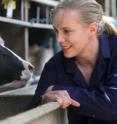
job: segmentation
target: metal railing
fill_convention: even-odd
[[[0,121],[0,124],[15,124],[13,123],[18,124],[68,124],[66,111],[65,109],[61,109],[59,108],[59,104],[56,102],[52,102],[45,104],[33,109],[22,113],[14,116],[12,117],[10,117],[4,120]]]
[[[36,88],[36,86],[30,86],[32,87],[23,88],[15,90],[5,92],[1,93],[0,94],[0,124],[68,124],[67,118],[67,114],[66,109],[60,109],[60,107],[58,103],[56,102],[52,102],[42,105],[30,110],[26,110],[31,100],[33,95]]]

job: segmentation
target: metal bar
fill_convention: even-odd
[[[105,15],[108,15],[109,17],[110,13],[110,0],[105,0]]]
[[[32,28],[36,28],[49,29],[53,29],[52,25],[50,24],[37,24],[24,21],[16,20],[17,19],[12,19],[4,17],[0,17],[0,22],[3,22],[11,24],[18,26],[20,26]]]
[[[46,7],[46,19],[48,25],[49,23],[49,7]]]
[[[21,19],[23,22],[24,18],[24,5],[23,0],[21,0]]]
[[[50,6],[56,6],[59,2],[52,0],[30,0],[31,1],[39,3]],[[29,1],[29,0],[28,0],[28,1]]]
[[[24,26],[29,27],[30,25],[31,24],[25,21],[21,21],[16,19],[12,19],[4,17],[0,17],[0,22],[4,22],[17,25],[22,26]]]
[[[116,13],[117,9],[116,4],[117,1],[115,0],[111,0],[112,4],[112,16],[115,17],[117,16],[117,11]]]
[[[37,11],[36,16],[37,14],[36,18],[39,22],[40,18],[40,8],[41,7],[37,6]]]
[[[24,35],[25,39],[24,42],[25,40],[24,46],[25,44],[24,48],[25,46],[25,58],[28,62],[29,52],[29,32],[27,27],[25,27],[25,30]],[[28,22],[28,13],[29,15],[28,10],[29,5],[27,0],[24,0],[24,4],[25,10],[24,8],[25,12],[24,10],[25,17],[25,21]]]
[[[0,121],[0,124],[14,124],[12,123],[19,124],[68,124],[68,122],[66,114],[66,110],[61,109],[58,107],[60,107],[58,103],[56,102],[52,102],[45,104],[33,109],[17,115],[6,119],[2,121]]]

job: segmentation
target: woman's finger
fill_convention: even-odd
[[[80,103],[75,100],[71,99],[71,105],[72,105],[76,107],[80,107]]]
[[[57,101],[59,104],[61,108],[65,108],[69,106],[71,103],[70,101],[65,101],[65,99],[59,98],[58,97]]]

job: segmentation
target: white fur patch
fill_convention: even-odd
[[[0,37],[0,45],[4,46],[4,42],[5,43],[3,39]]]

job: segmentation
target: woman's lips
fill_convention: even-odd
[[[61,46],[62,48],[62,50],[67,50],[71,48],[71,46]]]

